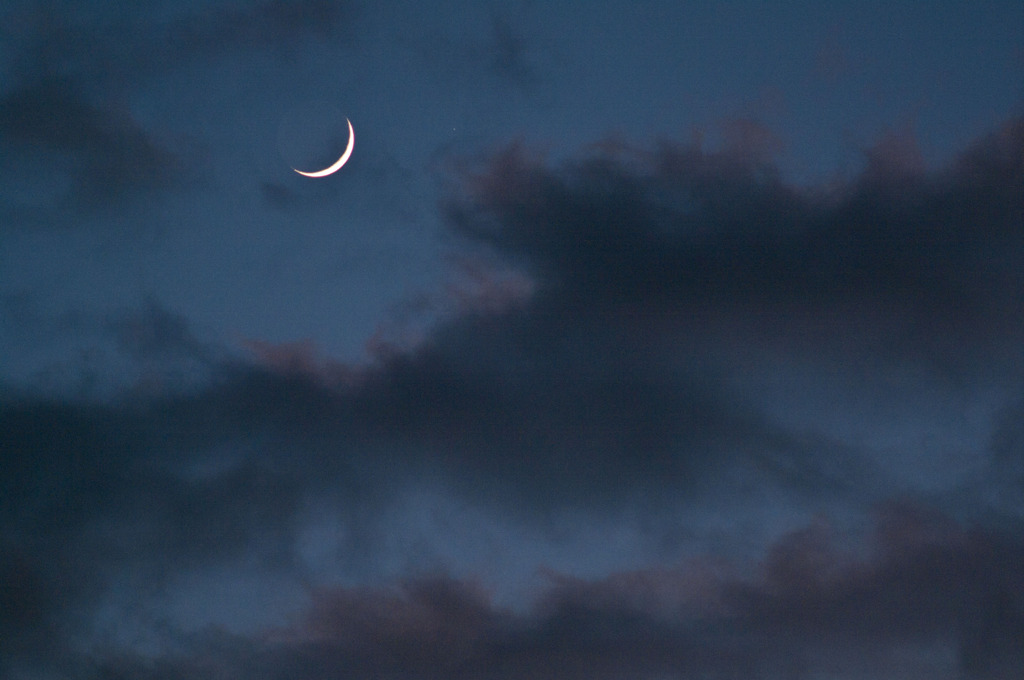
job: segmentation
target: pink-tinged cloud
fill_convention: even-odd
[[[309,379],[320,385],[332,387],[353,387],[361,381],[365,368],[346,364],[323,356],[315,343],[308,339],[283,343],[271,343],[253,339],[243,340],[243,345],[252,353],[257,364],[278,375]]]
[[[289,677],[304,680],[325,677],[396,677],[428,680],[486,678],[509,680],[602,678],[609,680],[706,677],[745,678],[881,677],[1002,679],[1024,670],[1024,576],[1019,568],[1024,552],[1020,538],[959,523],[902,502],[883,509],[869,547],[837,546],[841,539],[821,523],[787,535],[770,548],[760,567],[742,577],[739,570],[706,563],[620,573],[591,581],[551,574],[535,601],[527,607],[500,606],[478,584],[442,576],[415,578],[390,587],[317,589],[311,593],[311,606],[295,625],[248,640],[239,637],[226,651],[222,637],[206,646],[199,639],[189,658],[165,657],[157,663],[140,661],[121,678],[151,678],[145,668],[165,667],[163,678],[183,678],[193,659],[218,658],[224,679],[243,678],[247,666],[237,659],[260,659],[262,677]]]
[[[525,274],[507,267],[498,267],[486,262],[479,257],[459,257],[455,263],[455,270],[451,281],[446,287],[446,296],[454,302],[457,314],[462,315],[479,313],[486,314],[498,314],[526,306],[535,292],[536,284]]]

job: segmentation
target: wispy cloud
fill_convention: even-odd
[[[44,79],[24,88],[12,91],[0,97],[0,126],[8,153],[29,167],[37,165],[28,155],[41,155],[47,159],[48,175],[70,176],[73,186],[73,195],[67,198],[76,204],[97,207],[122,198],[125,193],[168,186],[179,172],[176,155],[133,120],[129,113],[94,103],[72,82],[61,79]],[[38,176],[35,180],[47,186],[53,183],[53,176]]]
[[[11,21],[21,28],[12,43],[14,52],[7,81],[0,88],[0,147],[9,161],[5,173],[31,173],[34,191],[46,197],[32,207],[60,207],[73,211],[119,206],[143,190],[166,189],[182,179],[187,167],[181,156],[195,154],[194,143],[162,137],[160,130],[149,128],[137,121],[130,110],[131,93],[165,75],[201,60],[211,63],[219,57],[239,51],[283,50],[300,38],[345,40],[354,15],[350,3],[327,0],[284,2],[272,0],[241,8],[213,7],[200,12],[168,13],[159,3],[138,7],[129,16],[113,16],[103,12],[58,12],[43,2],[11,13]],[[14,211],[20,204],[20,197],[8,195],[0,205]],[[288,198],[271,191],[267,198],[280,204]]]
[[[312,604],[296,624],[253,639],[225,636],[212,631],[189,641],[183,654],[140,659],[129,656],[100,662],[98,672],[129,678],[179,678],[216,668],[224,678],[400,675],[421,678],[684,678],[695,674],[743,678],[812,677],[825,672],[841,678],[894,671],[911,678],[1008,678],[1024,664],[1024,656],[1016,642],[1024,632],[1020,609],[1024,588],[1017,566],[1024,555],[1024,545],[1011,537],[953,523],[944,517],[907,505],[887,507],[878,521],[870,550],[863,557],[834,548],[826,527],[813,526],[782,538],[767,554],[760,570],[748,577],[696,565],[617,574],[595,581],[555,577],[526,608],[510,609],[495,604],[488,592],[472,582],[441,576],[414,579],[386,588],[323,589],[311,593]]]

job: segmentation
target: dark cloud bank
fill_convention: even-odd
[[[156,308],[112,326],[125,353],[144,358],[186,357],[207,367],[211,378],[203,388],[170,392],[150,383],[111,400],[62,400],[7,388],[0,411],[0,668],[11,677],[37,678],[46,668],[81,678],[685,678],[919,677],[1011,678],[1023,669],[1024,589],[1019,567],[1024,557],[1024,411],[1024,122],[1016,118],[937,173],[906,166],[879,146],[861,176],[829,188],[795,189],[747,153],[669,146],[652,153],[597,155],[555,170],[514,147],[461,174],[459,190],[443,205],[457,242],[477,259],[522,271],[517,277],[480,276],[472,293],[455,297],[447,317],[411,349],[379,345],[372,366],[340,366],[299,348],[255,344],[258,362],[218,360],[189,334],[187,322]],[[508,610],[462,578],[414,576],[391,589],[311,587],[312,605],[294,624],[249,637],[214,631],[189,636],[169,631],[162,652],[85,645],[92,615],[119,573],[160,584],[177,572],[252,560],[284,572],[298,568],[293,546],[303,507],[313,500],[338,507],[359,531],[352,552],[373,554],[378,511],[409,489],[428,483],[526,526],[542,526],[549,513],[570,509],[595,518],[638,507],[660,518],[711,488],[736,504],[753,493],[875,513],[873,541],[859,548],[838,546],[817,526],[774,542],[758,565],[730,569],[686,566],[643,569],[592,581],[554,574],[529,606]],[[811,417],[797,426],[780,421],[763,389],[763,372],[805,374],[809,391],[832,385],[829,418],[865,398],[894,407],[926,397],[990,405],[997,416],[965,455],[978,462],[972,477],[929,492],[862,442],[842,438]]]

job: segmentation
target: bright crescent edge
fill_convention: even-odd
[[[341,168],[348,160],[354,148],[354,130],[350,121],[346,119],[349,130],[349,138],[347,146],[341,157],[332,165],[322,170],[314,172],[304,172],[294,168],[292,169],[297,173],[307,177],[318,178],[325,177],[332,174]]]

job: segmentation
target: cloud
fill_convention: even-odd
[[[0,545],[0,560],[0,651],[5,655],[19,655],[31,652],[36,653],[45,648],[46,641],[53,633],[53,612],[56,607],[55,599],[63,595],[54,588],[55,584],[45,577],[41,564],[6,542]]]
[[[353,4],[344,0],[301,0],[294,2],[264,0],[256,3],[217,3],[198,10],[160,2],[138,4],[128,13],[113,14],[103,11],[59,11],[42,3],[29,3],[30,7],[12,14],[18,27],[14,70],[23,85],[41,78],[67,78],[87,87],[100,85],[121,87],[194,62],[239,50],[260,50],[286,48],[306,37],[322,40],[348,39],[354,18]]]
[[[483,50],[489,54],[489,65],[494,73],[498,76],[520,86],[533,84],[537,79],[536,70],[529,62],[527,41],[515,31],[513,27],[506,18],[499,16],[493,16],[491,25],[490,40]]]
[[[297,203],[296,193],[285,185],[278,183],[263,182],[260,186],[260,192],[263,199],[266,204],[274,209],[283,210],[290,208]]]
[[[189,357],[195,359],[204,359],[207,353],[202,344],[192,333],[185,318],[172,313],[158,304],[155,300],[149,300],[143,308],[122,315],[111,320],[109,326],[114,333],[121,350],[130,355],[141,358]]]
[[[525,37],[517,21],[502,13],[490,11],[486,18],[477,17],[478,22],[473,30],[458,34],[447,31],[430,31],[424,35],[412,37],[409,44],[417,56],[430,62],[443,62],[445,72],[458,76],[464,86],[466,75],[476,80],[483,76],[504,86],[510,86],[519,90],[531,90],[543,77],[537,63],[537,47],[529,37]]]
[[[45,394],[58,398],[78,398],[100,400],[110,397],[122,397],[127,392],[139,397],[193,390],[208,383],[211,372],[217,371],[226,354],[224,347],[196,338],[185,318],[165,308],[150,297],[139,308],[120,308],[98,315],[95,310],[73,308],[57,313],[46,311],[42,306],[43,297],[22,292],[0,297],[0,311],[12,324],[6,339],[16,359],[6,377],[37,397]]]
[[[769,167],[747,154],[669,147],[653,152],[639,168],[602,155],[552,170],[514,147],[496,156],[465,182],[466,193],[450,202],[447,212],[458,232],[473,241],[486,243],[531,271],[544,286],[545,301],[577,319],[595,313],[614,320],[615,310],[642,311],[648,315],[756,319],[782,331],[836,334],[820,338],[826,348],[867,341],[883,334],[898,341],[886,343],[890,351],[968,353],[987,341],[1004,342],[1015,332],[1006,319],[1019,318],[1022,252],[1020,192],[1024,122],[1015,120],[968,152],[948,171],[930,175],[895,167],[890,143],[871,153],[863,176],[824,196],[785,185]],[[835,319],[824,329],[809,328],[810,319]]]
[[[858,677],[896,673],[911,678],[1005,678],[1024,669],[1024,654],[1015,643],[1024,632],[1024,583],[1017,568],[1024,553],[1020,538],[959,525],[942,516],[906,504],[887,507],[878,520],[871,546],[864,556],[834,546],[827,526],[812,526],[784,537],[769,550],[760,569],[747,577],[697,564],[616,574],[594,581],[555,576],[530,605],[513,610],[496,604],[486,590],[472,582],[443,576],[422,577],[381,588],[338,588],[313,591],[307,612],[293,625],[252,638],[212,635],[196,637],[183,653],[148,659],[101,661],[99,667],[122,678],[181,677],[214,667],[225,677],[338,677],[495,678],[681,678],[694,676],[765,678]]]
[[[829,503],[870,499],[883,480],[890,489],[915,491],[913,478],[870,457],[868,448],[825,432],[813,422],[780,422],[748,373],[782,357],[794,365],[834,353],[843,361],[870,351],[890,354],[890,364],[927,357],[956,368],[968,379],[965,400],[975,399],[972,382],[1019,378],[1020,330],[1007,321],[1020,311],[1020,197],[1013,189],[1020,176],[1021,124],[1017,120],[936,176],[910,176],[898,192],[876,185],[874,171],[825,198],[790,188],[739,156],[667,147],[638,167],[606,156],[554,171],[511,151],[496,157],[446,209],[470,250],[485,243],[505,262],[497,269],[471,254],[449,316],[412,347],[378,355],[369,366],[347,367],[320,357],[315,346],[252,342],[256,364],[213,354],[194,337],[185,320],[154,305],[108,323],[121,353],[156,370],[176,362],[202,368],[202,378],[179,390],[138,390],[105,402],[83,403],[19,394],[0,402],[5,423],[8,528],[47,537],[50,525],[72,534],[114,515],[130,518],[111,536],[129,546],[132,537],[156,528],[178,556],[215,560],[259,536],[285,543],[297,509],[310,499],[327,498],[359,517],[417,480],[431,480],[467,499],[532,521],[564,508],[606,513],[643,499],[651,514],[722,484],[722,493],[736,494],[736,483]],[[1011,466],[1018,443],[1010,426],[992,434],[991,455]],[[942,384],[916,378],[896,391],[900,401]],[[976,371],[983,359],[1006,367],[1005,377]],[[849,407],[840,384],[832,411]],[[859,363],[856,372],[889,370]],[[840,365],[823,379],[850,372]],[[202,517],[203,532],[186,529]]]
[[[184,54],[194,51],[223,51],[238,48],[262,48],[287,45],[307,37],[326,40],[353,35],[350,29],[354,14],[352,4],[346,0],[301,0],[297,3],[283,0],[266,0],[243,7],[214,7],[202,12],[192,13],[162,25],[160,32],[169,43]]]
[[[93,103],[73,82],[62,79],[43,79],[23,88],[10,91],[0,99],[0,130],[4,133],[6,150],[30,168],[37,164],[28,157],[42,157],[51,174],[69,176],[73,186],[73,201],[93,207],[110,204],[128,192],[168,186],[177,173],[177,161],[174,155],[133,120],[129,113]],[[38,176],[36,180],[51,186],[53,178]]]
[[[197,339],[186,320],[153,303],[103,324],[119,353],[141,363],[200,363],[204,378],[181,390],[125,391],[103,399],[7,392],[0,394],[0,575],[6,576],[0,631],[19,630],[3,650],[36,664],[42,641],[55,630],[67,648],[125,576],[172,590],[176,579],[246,564],[306,579],[296,545],[314,509],[330,508],[347,559],[376,564],[398,522],[386,514],[412,492],[427,489],[492,513],[532,537],[561,517],[579,518],[567,534],[628,511],[652,535],[665,523],[695,525],[707,519],[694,504],[713,498],[732,526],[732,509],[764,500],[763,522],[801,507],[860,512],[880,496],[922,496],[924,470],[908,471],[855,436],[834,434],[822,422],[845,417],[861,431],[892,428],[891,419],[857,410],[859,399],[891,409],[925,395],[977,407],[992,400],[999,418],[979,423],[952,460],[990,456],[993,468],[1019,472],[1018,403],[1004,397],[1021,379],[1021,234],[1022,122],[1012,121],[943,171],[895,170],[886,153],[848,184],[818,191],[787,186],[764,160],[735,149],[720,152],[671,147],[627,158],[602,153],[556,169],[513,149],[491,158],[444,207],[466,255],[445,315],[413,345],[376,354],[367,365],[341,366],[310,344],[251,341],[252,361],[214,352]],[[1020,630],[1020,500],[1007,493],[997,501],[999,521],[974,529],[898,507],[884,515],[868,558],[852,557],[818,527],[776,543],[755,576],[663,569],[599,579],[557,578],[525,612],[500,608],[483,590],[457,578],[417,576],[392,590],[338,589],[315,583],[308,618],[255,639],[234,633],[174,639],[188,651],[145,660],[132,650],[98,654],[91,677],[286,676],[405,673],[422,677],[676,677],[707,672],[729,677],[812,677],[812,672],[878,674],[904,663],[908,677],[995,677],[1021,661],[1008,643]],[[827,416],[779,417],[764,374],[791,373]],[[957,516],[985,517],[987,490],[960,485]],[[937,425],[928,413],[905,426],[914,436]],[[891,376],[908,364],[924,366],[901,382]],[[940,468],[933,445],[918,459]],[[866,377],[876,380],[865,396],[854,388]],[[946,370],[958,380],[933,379]]]
[[[11,19],[20,27],[10,60],[9,76],[0,95],[0,147],[9,162],[0,165],[4,175],[30,182],[30,191],[16,190],[1,199],[18,223],[34,222],[40,206],[94,209],[118,205],[143,190],[166,189],[182,179],[186,165],[181,158],[195,146],[194,140],[162,139],[158,130],[145,127],[132,116],[130,105],[139,86],[148,86],[161,76],[202,60],[209,61],[239,50],[286,50],[307,36],[325,41],[345,38],[354,17],[350,3],[327,0],[303,0],[299,3],[270,0],[241,7],[217,6],[197,12],[170,13],[158,3],[136,6],[129,15],[111,17],[105,12],[57,12],[45,4],[31,3]],[[289,198],[271,185],[263,188],[268,201],[282,207]],[[22,194],[32,195],[28,207]]]

